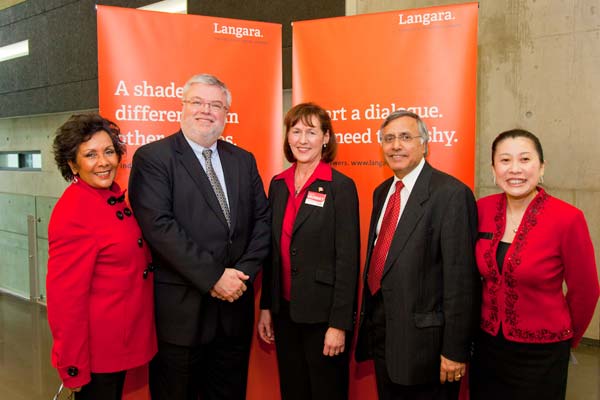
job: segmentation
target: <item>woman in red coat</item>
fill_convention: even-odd
[[[52,362],[65,386],[76,392],[75,399],[121,399],[126,370],[146,364],[156,352],[156,343],[153,308],[153,290],[149,251],[120,187],[114,180],[124,148],[119,138],[119,129],[115,124],[96,114],[73,115],[58,131],[53,144],[56,163],[64,178],[71,183],[55,206],[49,224],[49,253],[47,283],[47,298],[48,318],[53,337]]]
[[[476,247],[476,257],[483,284],[480,332],[476,341],[470,375],[472,400],[565,399],[569,351],[578,344],[592,317],[599,294],[599,288],[593,247],[583,213],[576,208],[550,195],[537,184],[543,181],[544,161],[541,144],[536,136],[525,130],[511,130],[500,134],[494,141],[492,147],[492,166],[495,183],[504,192],[480,199],[478,203],[479,223],[479,235]],[[563,282],[568,290],[563,293]]]

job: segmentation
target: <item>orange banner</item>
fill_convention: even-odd
[[[182,88],[186,80],[194,74],[213,73],[229,87],[233,99],[222,138],[254,153],[263,180],[267,185],[272,176],[281,170],[282,83],[281,64],[281,25],[277,24],[191,15],[173,14],[97,5],[98,23],[98,72],[100,113],[120,126],[128,151],[122,161],[118,181],[126,184],[133,152],[143,144],[160,139],[179,130]]]
[[[392,174],[383,163],[378,136],[378,128],[388,114],[399,108],[408,109],[420,115],[428,125],[430,136],[428,161],[434,166],[455,176],[473,188],[475,155],[477,24],[478,3],[461,4],[309,21],[293,22],[293,104],[312,100],[330,111],[339,150],[333,166],[353,178],[358,186],[361,210],[362,260],[364,257],[374,188]],[[351,364],[351,399],[376,398],[373,370],[369,363],[356,364]]]
[[[186,80],[194,74],[209,73],[216,75],[229,87],[233,99],[222,138],[252,152],[256,157],[260,173],[266,188],[272,176],[282,170],[282,118],[281,25],[277,24],[191,15],[171,14],[97,5],[98,21],[98,72],[100,113],[118,124],[127,147],[127,154],[122,160],[117,180],[124,188],[127,184],[132,156],[141,145],[160,139],[179,130],[182,88]],[[274,350],[259,347],[254,337],[251,358],[248,399],[271,399],[278,395]],[[147,371],[144,366],[128,374],[124,399],[148,399]]]

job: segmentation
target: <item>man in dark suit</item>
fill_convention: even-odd
[[[270,246],[270,213],[263,186],[253,155],[233,145],[218,139],[223,131],[227,112],[231,102],[231,94],[225,85],[211,74],[193,76],[184,86],[181,131],[162,140],[144,146],[135,153],[129,184],[131,205],[153,254],[156,320],[158,339],[158,353],[150,365],[150,388],[153,400],[196,400],[201,393],[201,399],[245,399],[249,352],[253,328],[254,304],[252,282],[258,272]]]
[[[374,192],[365,271],[365,281],[356,356],[357,360],[374,359],[377,388],[380,399],[457,399],[460,379],[465,374],[465,364],[468,358],[479,298],[477,289],[479,280],[475,264],[473,252],[477,229],[476,204],[471,190],[458,180],[433,168],[426,162],[428,135],[427,127],[417,114],[400,110],[389,115],[380,128],[380,137],[384,158],[395,175],[381,184]]]

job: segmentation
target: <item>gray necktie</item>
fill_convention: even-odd
[[[224,192],[216,174],[213,168],[211,159],[212,151],[211,149],[205,149],[202,153],[205,159],[206,163],[206,172],[212,187],[214,191],[227,222],[228,226],[232,225],[231,224],[230,217],[230,212]]]

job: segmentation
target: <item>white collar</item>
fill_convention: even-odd
[[[196,154],[198,154],[202,155],[203,150],[208,149],[212,150],[212,152],[211,157],[217,153],[218,153],[217,148],[217,141],[214,142],[211,146],[207,148],[200,145],[190,139],[184,134],[183,136],[188,143]]]
[[[401,180],[404,184],[404,188],[410,193],[415,185],[416,181],[422,170],[425,164],[425,158],[423,157],[417,166],[405,176],[401,179],[394,175],[394,180],[391,185],[394,186],[396,182]]]

